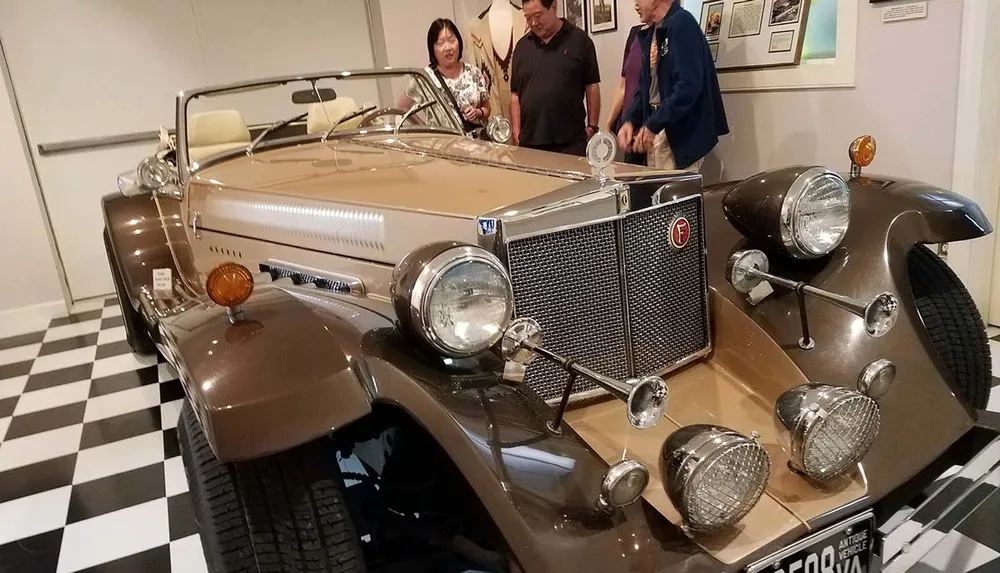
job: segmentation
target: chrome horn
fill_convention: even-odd
[[[810,285],[770,274],[767,256],[762,251],[750,249],[736,252],[730,258],[727,265],[727,276],[730,283],[737,291],[748,295],[758,284],[764,281],[807,295],[834,305],[862,318],[868,335],[874,337],[882,337],[890,331],[898,318],[899,306],[897,297],[889,292],[883,292],[867,302],[814,287]]]
[[[663,416],[668,402],[669,390],[665,381],[655,375],[626,381],[620,381],[600,374],[543,347],[541,327],[535,320],[528,318],[520,318],[513,321],[505,331],[500,344],[501,354],[504,359],[527,365],[536,355],[558,364],[570,374],[570,380],[565,391],[555,421],[551,424],[553,430],[558,429],[572,390],[572,382],[575,376],[582,376],[592,381],[618,398],[626,402],[628,419],[631,425],[638,429],[646,429],[655,426]]]

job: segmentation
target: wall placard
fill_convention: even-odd
[[[800,61],[809,5],[809,0],[705,0],[701,6],[700,25],[708,40],[716,67],[719,71],[790,65],[797,65]]]

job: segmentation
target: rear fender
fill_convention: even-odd
[[[228,461],[261,457],[305,443],[367,415],[371,410],[369,396],[354,373],[362,332],[375,326],[392,327],[390,320],[357,306],[326,297],[293,293],[265,284],[244,303],[245,318],[232,325],[224,308],[205,302],[160,322],[161,336],[167,356],[178,370],[188,398],[217,458]]]
[[[121,294],[133,307],[150,321],[156,315],[151,304],[144,304],[149,298],[143,293],[152,293],[153,273],[154,269],[169,269],[174,280],[176,296],[178,288],[186,295],[195,295],[201,290],[193,264],[193,258],[187,242],[182,203],[172,199],[158,199],[149,194],[126,196],[120,193],[113,193],[102,197],[102,209],[106,228],[109,234],[113,259],[109,263],[117,266],[121,273],[125,291]]]

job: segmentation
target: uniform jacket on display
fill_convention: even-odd
[[[644,62],[650,62],[650,50],[654,32],[658,43],[657,76],[661,105],[654,111],[649,104],[651,76],[648,64],[641,67],[638,91],[625,118],[637,127],[644,125],[654,133],[665,131],[678,168],[683,169],[707,155],[717,143],[719,136],[730,133],[716,73],[707,42],[695,18],[675,1],[662,21],[656,26],[637,32]]]

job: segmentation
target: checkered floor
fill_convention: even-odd
[[[172,573],[196,573],[206,571],[178,447],[176,427],[184,393],[174,370],[160,359],[132,355],[126,343],[120,311],[114,298],[78,304],[71,315],[50,320],[44,317],[17,324],[0,323],[0,573]],[[1000,571],[1000,493],[994,493],[1000,483],[995,475],[976,492],[979,509],[910,570],[919,572]],[[1000,373],[1000,342],[992,341],[995,373]],[[989,409],[1000,412],[1000,390],[994,390]]]

